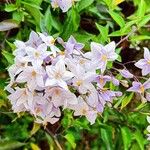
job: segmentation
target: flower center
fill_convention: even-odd
[[[40,55],[38,52],[35,52],[35,56],[37,59]]]
[[[76,85],[79,86],[84,82],[82,80],[78,80],[77,82],[76,80]]]
[[[106,55],[102,55],[101,59],[103,60],[101,61],[107,61],[107,56]]]
[[[87,61],[83,59],[82,59],[78,62],[81,64],[83,64]]]
[[[143,93],[144,93],[144,89],[145,91],[143,84],[140,88],[140,92]]]
[[[55,39],[52,39],[49,41],[51,45],[54,45],[55,41]]]
[[[59,89],[55,89],[55,93],[58,97],[61,93],[61,91]]]
[[[149,60],[147,62],[150,66],[150,60]]]
[[[35,77],[36,76],[36,72],[34,71],[32,71],[31,75],[32,73],[32,77]]]
[[[58,79],[60,79],[62,76],[60,72],[56,72],[55,74],[55,78]]]
[[[82,114],[85,115],[86,115],[87,111],[84,107],[82,110]]]
[[[100,81],[100,84],[103,84],[104,82],[104,81],[101,77],[99,81]]]

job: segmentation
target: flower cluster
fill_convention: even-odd
[[[16,49],[13,53],[15,57],[13,65],[9,67],[8,71],[10,77],[10,81],[6,88],[6,89],[10,94],[8,98],[12,104],[12,108],[15,113],[24,112],[28,112],[35,117],[36,122],[45,125],[49,122],[53,124],[58,121],[64,109],[69,109],[73,111],[74,116],[85,116],[92,125],[96,121],[97,115],[102,113],[107,104],[112,104],[113,100],[122,95],[123,92],[111,90],[108,85],[110,83],[117,87],[120,83],[126,87],[127,87],[125,81],[132,78],[133,82],[131,87],[126,91],[129,91],[139,93],[142,99],[146,101],[150,101],[150,93],[146,90],[150,89],[150,80],[148,80],[144,83],[139,82],[139,80],[124,67],[123,69],[118,69],[114,68],[121,76],[127,80],[121,80],[119,81],[107,67],[108,62],[113,62],[118,58],[118,54],[115,51],[116,46],[114,41],[104,46],[98,43],[91,42],[91,51],[87,52],[83,52],[84,44],[77,42],[73,36],[71,36],[66,43],[63,39],[59,37],[55,39],[51,36],[41,33],[36,33],[32,31],[28,41],[24,42],[16,40],[15,43]],[[149,68],[150,55],[149,50],[145,47],[144,55],[144,59],[139,60],[135,65],[142,69],[142,74],[146,75],[150,73]]]
[[[67,12],[72,6],[72,4],[73,6],[75,2],[80,0],[51,0],[51,2],[52,8],[56,9],[56,8],[60,7],[60,8],[63,12]]]

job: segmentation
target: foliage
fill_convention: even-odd
[[[1,41],[0,77],[0,150],[23,149],[30,149],[35,150],[41,149],[45,150],[52,149],[57,149],[60,145],[64,149],[91,149],[96,150],[100,149],[105,150],[129,150],[140,150],[149,149],[150,145],[149,141],[146,140],[146,128],[148,124],[146,120],[147,115],[150,115],[150,103],[141,103],[141,102],[136,94],[126,92],[123,96],[115,100],[111,107],[107,106],[102,114],[97,119],[95,124],[91,126],[87,120],[83,117],[73,117],[72,111],[65,110],[60,121],[53,125],[49,124],[47,125],[47,129],[34,123],[33,118],[27,114],[16,114],[12,113],[11,106],[7,99],[7,93],[4,89],[8,82],[8,76],[7,69],[13,62],[14,57],[12,54],[15,48],[13,43],[16,39],[24,41],[28,39],[30,32],[33,30],[37,32],[45,32],[56,37],[60,36],[66,41],[72,34],[77,40],[77,41],[85,44],[84,50],[86,52],[90,50],[90,42],[93,41],[104,44],[114,40],[118,45],[117,52],[121,58],[117,61],[123,64],[136,76],[141,76],[140,71],[131,64],[128,63],[143,57],[143,47],[150,47],[149,41],[150,37],[150,6],[150,1],[148,0],[81,0],[73,5],[66,13],[62,13],[60,8],[53,9],[49,0],[11,0],[0,2],[0,43]],[[128,87],[131,83],[129,80],[127,84],[118,73],[117,78]],[[111,90],[117,89],[111,82],[109,86]],[[113,65],[117,66],[117,63],[107,65],[110,69]],[[122,90],[125,90],[122,85]],[[144,80],[140,78],[142,82]]]

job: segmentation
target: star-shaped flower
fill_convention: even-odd
[[[67,81],[73,77],[75,75],[71,72],[66,70],[65,64],[63,60],[59,60],[55,65],[56,66],[46,66],[46,70],[48,77],[45,84],[47,86],[59,86],[67,90],[68,90],[68,87],[66,81]]]
[[[142,83],[135,81],[132,83],[132,87],[131,87],[126,91],[130,91],[137,92],[141,94],[145,92],[145,90],[150,88],[150,80],[147,80],[147,81],[142,84]]]
[[[142,69],[142,75],[144,76],[150,73],[150,50],[149,52],[148,48],[144,48],[144,59],[140,59],[136,64],[135,62],[135,66],[141,69]]]
[[[95,63],[97,69],[101,69],[101,73],[103,73],[105,71],[106,67],[108,61],[115,61],[113,60],[117,59],[118,55],[119,54],[115,53],[115,42],[112,42],[104,46],[100,44],[93,42],[91,44],[91,58],[93,62],[94,63]]]

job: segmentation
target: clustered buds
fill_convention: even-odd
[[[107,68],[109,62],[115,61],[118,57],[118,55],[115,51],[116,46],[114,41],[104,46],[98,43],[91,42],[91,51],[87,52],[83,52],[84,44],[77,42],[73,36],[70,36],[67,42],[63,41],[59,36],[56,40],[51,36],[40,33],[36,33],[32,31],[28,41],[24,42],[16,40],[15,43],[16,49],[13,53],[15,57],[13,65],[9,67],[8,71],[10,77],[10,81],[6,88],[6,89],[10,94],[8,98],[12,104],[12,108],[15,113],[24,112],[28,112],[35,117],[35,122],[45,125],[49,122],[53,124],[58,121],[64,109],[69,109],[73,111],[73,116],[85,116],[91,124],[95,123],[98,114],[101,114],[107,104],[112,104],[113,100],[122,95],[122,91],[111,90],[109,82],[118,88],[120,82],[123,86],[121,79],[120,81],[113,75],[112,70]],[[150,87],[150,79],[143,83],[140,83],[137,78],[127,70],[125,65],[123,69],[111,68],[116,70],[123,78],[128,80],[130,79],[134,80],[131,87],[126,91],[138,92],[145,100],[150,100],[150,93],[147,91]],[[146,57],[135,64],[140,69],[143,64],[142,71],[143,76],[150,73],[149,68],[150,67],[149,50],[145,47],[144,57]]]

